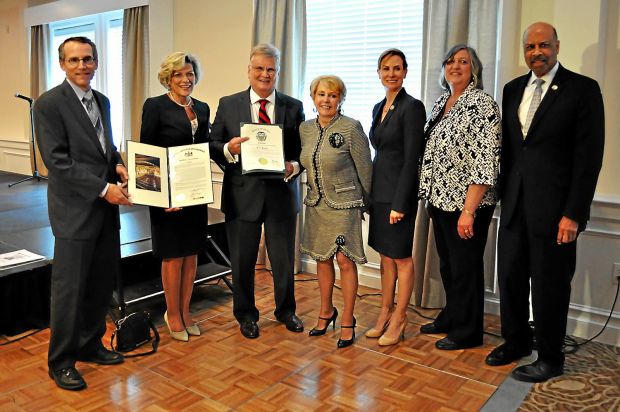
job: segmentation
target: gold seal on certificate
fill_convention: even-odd
[[[240,136],[250,138],[241,144],[241,159],[242,173],[247,174],[258,173],[279,176],[283,176],[285,172],[285,167],[283,141],[282,126],[277,124],[240,123]]]
[[[128,189],[133,203],[167,208],[174,207],[183,207],[204,204],[213,203],[213,193],[210,164],[209,145],[205,143],[166,148],[135,142],[128,142],[128,168],[129,176]]]

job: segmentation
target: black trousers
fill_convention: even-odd
[[[558,245],[555,232],[544,236],[526,225],[525,206],[520,201],[509,226],[500,226],[498,245],[498,279],[499,283],[502,336],[509,343],[523,347],[532,347],[532,334],[529,325],[529,300],[531,283],[532,305],[539,359],[555,365],[562,365],[564,361],[563,345],[566,328],[571,289],[571,281],[574,274],[576,262],[576,242]]]
[[[473,226],[474,236],[467,240],[460,238],[457,231],[457,224],[461,211],[447,212],[430,205],[428,210],[433,223],[436,246],[440,261],[440,272],[446,296],[446,305],[436,318],[435,323],[439,328],[448,331],[447,337],[458,343],[475,345],[482,344],[483,332],[484,297],[484,265],[483,256],[488,234],[488,230],[493,214],[494,206],[479,207]]]
[[[80,240],[55,238],[54,259],[52,268],[50,326],[51,333],[48,356],[48,363],[50,370],[57,370],[73,366],[80,355],[88,354],[102,346],[101,340],[106,330],[105,318],[109,307],[120,264],[120,237],[118,229],[114,228],[114,221],[109,221],[103,227],[98,237],[94,239]]]
[[[256,221],[247,221],[237,218],[225,221],[230,254],[233,284],[233,314],[238,321],[259,321],[259,312],[255,304],[254,288],[255,268],[260,240],[262,223],[264,223],[267,251],[271,263],[274,283],[274,293],[276,306],[274,314],[277,319],[283,319],[295,313],[296,307],[294,292],[294,265],[296,214],[283,215],[270,211],[268,207],[264,207],[261,217]]]

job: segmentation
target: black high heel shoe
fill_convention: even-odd
[[[345,348],[352,345],[355,339],[355,335],[356,319],[357,318],[353,317],[353,325],[349,326],[341,325],[341,329],[344,328],[352,328],[353,330],[352,338],[347,340],[339,339],[337,343],[337,348]]]
[[[320,329],[314,328],[309,331],[309,336],[320,336],[325,334],[328,327],[331,322],[333,324],[333,328],[335,331],[335,323],[338,316],[338,312],[336,307],[334,307],[332,316],[328,318],[320,317],[319,315],[319,319],[328,321],[325,327],[326,328]]]

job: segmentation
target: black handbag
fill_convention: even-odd
[[[125,355],[126,358],[149,355],[156,352],[159,344],[160,338],[159,334],[153,323],[149,313],[145,311],[143,312],[134,312],[123,318],[115,321],[116,329],[111,337],[110,346],[112,350],[120,352],[130,352],[152,340],[152,349],[146,352],[135,354]],[[151,330],[155,336],[151,336]],[[113,344],[116,339],[116,345]]]

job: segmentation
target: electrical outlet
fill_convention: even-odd
[[[612,279],[612,283],[615,283],[613,284],[620,282],[620,263],[615,263],[613,264]]]

